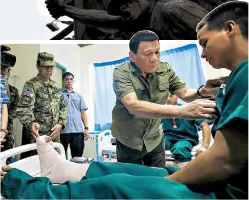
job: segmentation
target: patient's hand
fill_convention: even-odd
[[[207,151],[207,148],[203,147],[201,147],[197,149],[196,152],[196,156],[197,156],[203,152]]]
[[[6,166],[2,166],[1,169],[1,179],[2,181],[4,177],[11,168],[9,165],[4,165]]]
[[[45,136],[45,137],[44,139],[47,144],[49,142],[52,141],[52,138],[49,136]]]
[[[36,143],[39,144],[44,144],[49,142],[53,140],[52,139],[50,136],[42,135],[44,136],[38,136],[36,139]]]
[[[228,77],[226,76],[224,77],[217,78],[215,79],[211,79],[207,80],[206,84],[200,89],[200,93],[204,96],[216,96],[217,93],[221,85],[225,82]]]

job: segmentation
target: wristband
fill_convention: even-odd
[[[200,89],[205,85],[201,85],[197,90],[197,95],[202,98],[209,98],[211,96],[204,96],[200,94]]]

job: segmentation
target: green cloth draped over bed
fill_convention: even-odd
[[[53,185],[49,179],[44,177],[33,177],[22,171],[12,168],[4,178],[1,184],[1,196],[11,199],[216,199],[216,193],[202,194],[191,191],[186,185],[164,178],[164,177],[178,170],[176,167],[156,168],[151,168],[141,165],[121,163],[105,163],[93,162],[90,166],[85,177],[80,182],[74,183],[69,181],[61,185]],[[223,191],[226,196],[230,191]]]

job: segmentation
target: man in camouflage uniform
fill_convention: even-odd
[[[180,118],[187,119],[210,118],[212,113],[215,113],[215,102],[208,100],[195,100],[201,98],[199,94],[207,97],[212,95],[219,90],[219,86],[214,87],[216,80],[209,80],[204,87],[200,87],[198,91],[190,89],[180,79],[167,62],[160,62],[160,51],[159,38],[154,32],[145,30],[136,33],[130,40],[130,51],[129,53],[131,61],[120,65],[114,69],[113,76],[114,81],[113,85],[116,96],[116,103],[113,109],[112,116],[112,124],[111,128],[112,134],[116,139],[116,149],[118,162],[141,164],[153,167],[165,167],[165,152],[162,127],[161,126],[161,118]],[[169,91],[173,92],[182,99],[190,103],[181,106],[165,105]]]
[[[53,70],[56,65],[54,60],[54,56],[46,52],[38,53],[37,63],[38,75],[25,83],[18,106],[17,111],[17,115],[20,121],[23,125],[22,138],[22,145],[23,145],[35,142],[35,139],[31,132],[37,132],[39,128],[39,135],[50,135],[53,141],[59,142],[59,137],[61,129],[65,127],[67,116],[67,110],[63,100],[63,96],[59,84],[49,78],[52,76]],[[24,158],[36,154],[36,150],[31,152],[22,153],[21,158]]]
[[[16,116],[16,110],[20,97],[19,98],[19,93],[17,88],[9,84],[6,84],[7,90],[9,91],[10,95],[10,103],[7,105],[8,109],[8,120],[7,133],[9,133],[5,136],[6,142],[5,140],[4,147],[0,150],[3,151],[13,148],[15,142],[13,132],[13,121]],[[8,73],[3,74],[4,70],[1,71],[1,74],[6,77],[6,81],[7,83],[10,75],[10,73],[11,69],[9,68],[7,72]],[[8,161],[7,164],[9,163]],[[9,162],[9,159],[8,160]]]

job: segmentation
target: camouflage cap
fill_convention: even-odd
[[[54,56],[53,55],[46,52],[40,52],[42,53],[38,53],[38,56],[37,61],[40,61],[40,65],[45,67],[48,66],[56,66],[56,64],[54,60]]]

